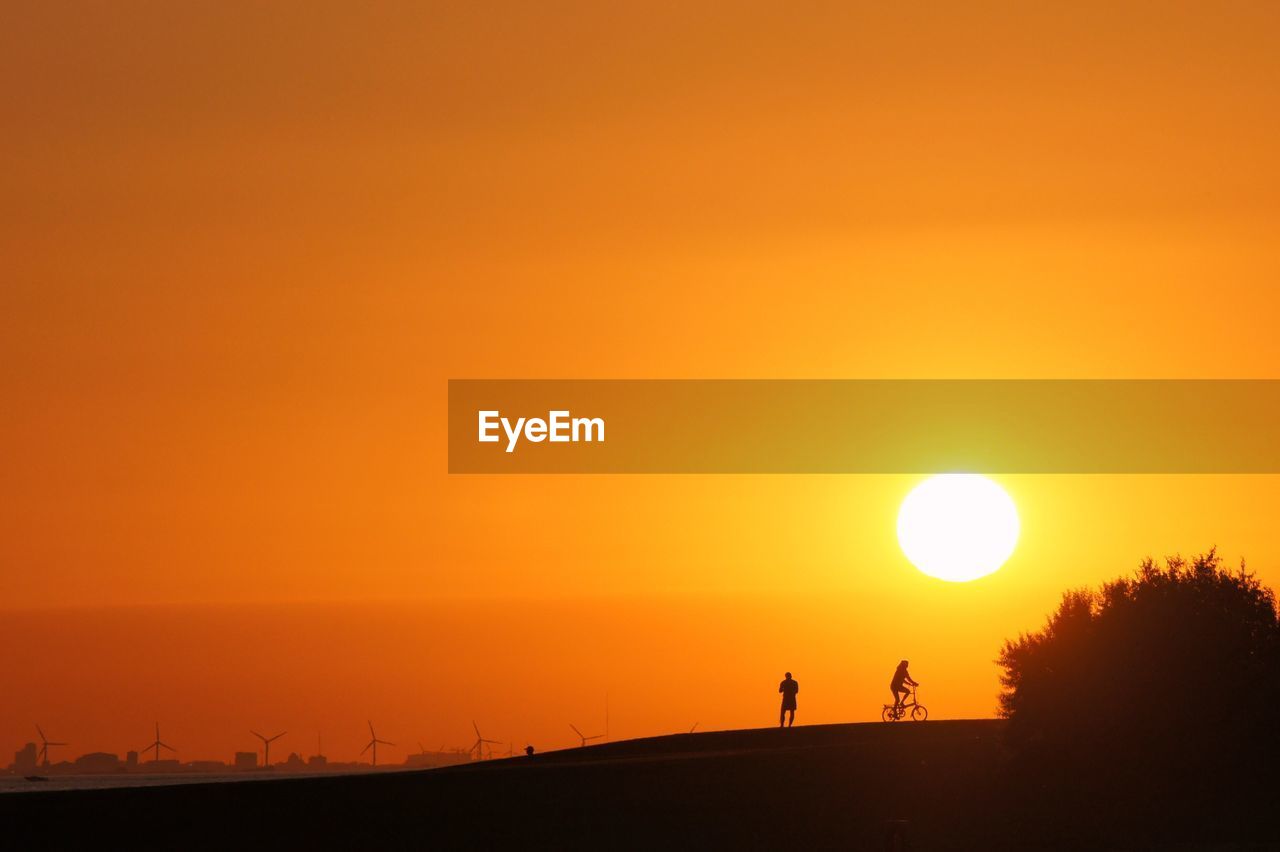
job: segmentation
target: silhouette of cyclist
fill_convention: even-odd
[[[792,672],[786,672],[784,680],[779,684],[778,692],[783,695],[780,714],[780,727],[793,725],[797,702],[796,696],[799,690],[798,682],[792,678]],[[785,721],[788,713],[790,713],[790,721]]]
[[[891,682],[890,688],[894,696],[894,708],[901,708],[910,691],[907,686],[913,687],[920,685],[911,678],[908,672],[909,660],[901,660],[897,667]]]

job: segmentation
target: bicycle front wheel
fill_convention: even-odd
[[[917,704],[913,708],[911,714],[912,721],[925,721],[928,717],[928,709],[922,705]]]

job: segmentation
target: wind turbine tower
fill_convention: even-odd
[[[64,746],[69,744],[65,742],[54,742],[48,740],[38,723],[36,726],[42,743],[39,755],[42,766],[47,768],[50,764],[48,756],[48,750],[50,746]]]
[[[395,744],[391,742],[381,740],[377,737],[370,720],[368,724],[371,737],[370,741],[360,753],[362,755],[367,751],[372,750],[372,766],[376,768],[377,764],[377,745],[379,744],[395,746]]]
[[[580,747],[585,747],[590,740],[601,739],[605,736],[603,734],[588,736],[585,735],[571,723],[569,726],[581,740]]]
[[[143,752],[149,750],[154,750],[155,755],[153,760],[158,761],[160,758],[160,752],[161,748],[176,752],[174,748],[165,743],[161,740],[158,722],[155,722],[155,741],[139,750]]]
[[[269,760],[269,748],[271,743],[288,732],[282,732],[270,737],[266,737],[259,733],[251,730],[250,733],[262,740],[264,747],[263,769],[267,769],[270,765]]]
[[[474,760],[482,760],[484,756],[483,748],[485,744],[500,744],[500,741],[484,738],[474,720],[473,721],[473,728],[477,736],[477,740],[473,745],[470,750],[474,755]]]

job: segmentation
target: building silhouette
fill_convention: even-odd
[[[257,769],[258,764],[256,751],[245,752],[241,751],[235,753],[233,766],[236,770],[245,771]]]
[[[148,761],[141,766],[143,770],[150,773],[170,773],[182,771],[182,765],[178,759],[160,759]]]
[[[74,760],[75,772],[90,774],[104,774],[118,772],[121,768],[121,763],[118,755],[104,752],[95,752],[82,755]]]
[[[38,750],[34,743],[28,742],[23,748],[16,752],[13,765],[13,772],[20,774],[29,774],[33,773],[37,767],[37,760]]]
[[[446,751],[424,752],[408,754],[404,762],[405,767],[418,768],[431,768],[455,765],[470,762],[470,752]]]
[[[184,769],[190,772],[224,772],[228,767],[224,762],[215,760],[196,760],[186,763]]]

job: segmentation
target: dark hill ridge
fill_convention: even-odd
[[[681,733],[591,745],[585,748],[568,748],[535,755],[533,763],[578,763],[629,760],[660,760],[749,753],[759,755],[769,752],[825,748],[858,748],[906,740],[922,744],[930,742],[944,743],[967,738],[1000,738],[1004,722],[997,720],[947,720],[928,723],[899,722],[894,724],[872,723],[809,725],[787,729],[767,728]],[[484,771],[531,763],[527,757],[452,766],[450,772]]]
[[[1000,721],[979,720],[858,724],[678,734],[427,771],[125,789],[14,794],[0,798],[0,815],[11,840],[78,847],[96,837],[106,844],[123,839],[154,848],[297,848],[309,845],[352,848],[711,848],[880,849],[887,819],[907,819],[914,849],[997,848],[1002,822],[994,788],[1001,759]]]
[[[911,850],[1138,849],[1257,850],[1280,848],[1270,843],[1236,845],[1217,842],[1231,835],[1231,820],[1207,825],[1208,842],[1171,844],[1176,805],[1155,810],[1122,833],[1113,827],[1143,794],[1118,802],[1082,793],[1071,805],[1038,793],[1037,785],[1013,783],[1002,742],[1004,723],[993,719],[810,726],[668,735],[432,770],[84,791],[17,793],[0,796],[0,848],[324,849],[795,849],[882,850],[889,820],[906,820]]]

